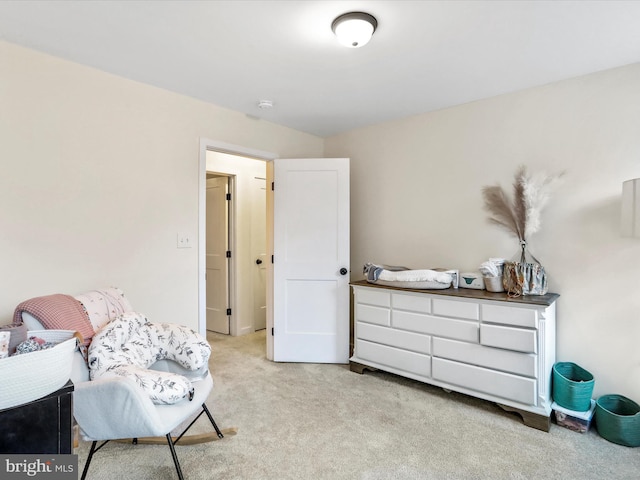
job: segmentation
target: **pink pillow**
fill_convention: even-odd
[[[21,303],[16,308],[14,314],[14,324],[19,324],[22,319],[22,312],[27,312],[37,319],[46,329],[74,330],[80,333],[84,339],[84,345],[89,345],[95,332],[90,322],[86,311],[81,303],[71,296],[62,294],[54,294],[46,296],[32,298]]]

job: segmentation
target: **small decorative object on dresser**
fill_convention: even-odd
[[[460,275],[460,281],[459,286],[462,288],[476,289],[480,290],[485,289],[485,285],[482,277],[479,273],[473,272],[461,272]]]
[[[541,212],[548,202],[551,191],[563,174],[551,176],[543,174],[530,175],[524,167],[520,167],[515,176],[513,187],[513,199],[509,198],[505,191],[498,185],[482,188],[485,209],[490,213],[488,221],[505,229],[519,240],[521,252],[511,261],[505,262],[504,269],[503,284],[505,289],[511,296],[530,295],[544,295],[547,291],[547,280],[544,268],[540,263],[527,249],[527,239],[539,230],[541,221]]]
[[[557,294],[550,293],[543,296],[511,298],[504,294],[468,289],[453,289],[426,291],[372,285],[364,281],[352,282],[354,297],[354,353],[351,359],[351,370],[362,374],[365,369],[379,369],[440,387],[498,403],[503,409],[520,414],[526,425],[546,431],[550,428],[551,403],[551,371],[555,361],[555,322]]]
[[[504,292],[503,282],[504,266],[504,259],[500,258],[490,258],[489,261],[482,263],[479,269],[483,276],[483,279],[486,290],[490,292],[499,293]]]

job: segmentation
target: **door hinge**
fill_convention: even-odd
[[[272,327],[271,331],[271,335],[274,336],[274,328]]]
[[[229,316],[232,314],[232,310],[231,308],[227,308],[226,311],[226,315]]]
[[[273,265],[274,261],[274,255],[271,255],[271,262]]]
[[[226,258],[231,258],[231,251],[226,251]]]
[[[271,182],[271,190],[274,191],[274,182]]]
[[[226,200],[229,201],[231,200],[231,195],[232,194],[228,193],[226,195]]]

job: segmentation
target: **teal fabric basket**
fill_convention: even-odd
[[[591,399],[595,382],[593,375],[589,372],[575,363],[569,362],[558,362],[553,367],[553,398],[556,403],[564,408],[578,412],[589,411],[591,404]]]
[[[632,447],[636,447],[640,446],[640,405],[633,401],[621,395],[612,394],[599,397],[596,403],[595,418],[596,416],[596,427],[599,434],[608,441],[622,445]]]

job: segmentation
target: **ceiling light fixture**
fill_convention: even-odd
[[[371,38],[376,29],[378,24],[376,18],[369,14],[362,12],[349,12],[337,17],[332,24],[332,30],[340,42],[344,45],[350,48],[358,48],[367,44]]]
[[[258,107],[261,109],[269,109],[273,107],[273,102],[270,100],[260,100],[258,103]]]

